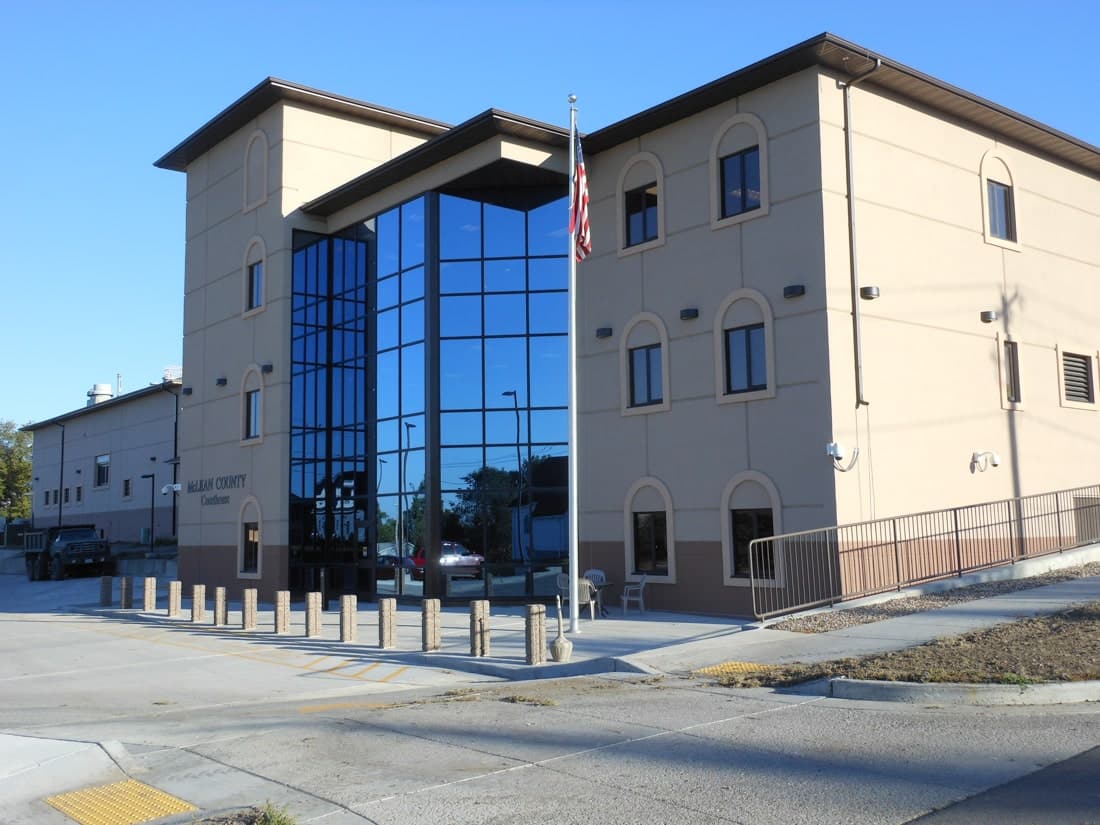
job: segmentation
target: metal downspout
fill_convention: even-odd
[[[847,81],[837,81],[843,91],[845,154],[847,181],[847,202],[853,332],[856,388],[856,406],[868,405],[864,391],[859,284],[858,260],[857,256],[853,153],[851,122],[850,88],[861,82],[880,68],[883,62],[876,58],[874,66],[865,72]]]

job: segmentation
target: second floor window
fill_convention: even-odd
[[[1006,401],[1018,403],[1022,400],[1021,396],[1018,346],[1016,341],[1004,341],[1004,361]]]
[[[246,392],[245,396],[244,419],[244,440],[258,438],[261,434],[261,397],[260,390],[251,390]]]
[[[131,479],[123,479],[122,497],[127,498],[132,495],[132,490]]]
[[[1003,240],[1016,241],[1016,224],[1014,210],[1013,190],[1011,186],[992,180],[987,180],[987,186],[990,232],[992,236]]]
[[[255,262],[248,265],[247,272],[247,310],[253,310],[263,305],[263,262]]]
[[[95,474],[94,487],[103,487],[109,485],[110,469],[110,454],[104,454],[95,456]]]
[[[624,199],[626,227],[626,247],[632,246],[656,239],[658,235],[658,205],[657,184],[655,182],[626,192]]]
[[[764,324],[756,324],[725,330],[726,394],[732,394],[767,389],[767,365]]]
[[[668,575],[667,515],[663,510],[653,512],[633,512],[634,552],[634,573],[645,573],[653,575]]]
[[[761,189],[759,148],[755,146],[725,157],[721,159],[722,218],[729,217],[760,208],[761,202]]]
[[[630,351],[630,400],[631,406],[643,406],[661,403],[663,388],[661,365],[661,344],[652,345],[635,348]]]

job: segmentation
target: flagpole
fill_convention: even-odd
[[[579,578],[579,465],[578,454],[577,329],[576,232],[570,231],[569,256],[569,270],[568,380],[569,390],[568,497],[568,528],[570,633],[580,634]],[[569,162],[569,207],[571,216],[574,204],[576,180],[576,95],[569,94],[570,111]]]

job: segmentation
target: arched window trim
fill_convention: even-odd
[[[638,582],[642,575],[633,573],[634,557],[633,502],[639,492],[646,487],[651,487],[659,493],[664,504],[666,519],[668,558],[668,576],[648,574],[647,582],[667,584],[676,584],[675,523],[672,498],[666,485],[655,477],[647,476],[636,480],[628,490],[624,505],[624,582]]]
[[[667,328],[659,316],[650,312],[643,312],[636,315],[625,325],[619,344],[621,412],[623,416],[646,414],[670,410],[670,378],[669,337]],[[637,326],[644,323],[648,323],[655,327],[658,333],[661,347],[662,397],[661,403],[635,407],[630,405],[630,378],[629,339],[631,331]]]
[[[265,399],[266,391],[264,384],[262,372],[259,366],[253,363],[246,367],[243,373],[239,391],[239,409],[240,445],[245,446],[255,446],[263,443],[265,430],[264,421]],[[258,435],[250,438],[245,438],[245,423],[247,412],[247,394],[250,389],[259,389],[259,414],[260,426]],[[251,376],[255,376],[255,382],[250,381]]]
[[[266,245],[262,237],[258,236],[253,236],[246,245],[242,265],[242,284],[241,295],[242,317],[248,318],[265,311],[268,301],[268,271]],[[249,265],[259,262],[262,266],[261,302],[256,306],[249,309]]]
[[[771,502],[774,535],[783,534],[781,499],[777,487],[767,475],[755,470],[745,470],[735,475],[726,486],[723,492],[719,509],[720,531],[722,542],[723,582],[726,587],[748,587],[751,583],[747,577],[733,577],[732,553],[733,549],[732,524],[730,516],[732,499],[737,488],[746,483],[755,483],[765,490]],[[774,554],[775,574],[774,579],[757,582],[759,586],[770,587],[783,587],[785,580],[785,561],[782,548],[777,546]]]
[[[750,113],[739,113],[726,120],[717,131],[712,141],[709,162],[711,217],[711,229],[719,229],[768,215],[770,210],[769,164],[768,157],[768,139],[765,125],[759,117]],[[722,140],[729,131],[739,125],[747,125],[756,132],[759,152],[761,192],[760,197],[760,206],[756,209],[727,217],[722,217],[721,167],[719,154]]]
[[[236,570],[238,579],[255,580],[262,580],[264,552],[264,535],[262,511],[259,500],[251,494],[244,498],[239,509],[237,524],[237,557]],[[254,509],[259,533],[256,572],[243,572],[244,550],[244,530],[245,518],[250,506]]]
[[[716,401],[721,404],[742,403],[776,396],[776,376],[774,330],[774,317],[766,297],[758,291],[750,288],[741,288],[729,294],[721,304],[716,312],[713,329]],[[727,312],[735,303],[744,300],[753,301],[759,308],[764,326],[766,357],[767,386],[761,390],[730,394],[726,393],[725,332],[724,320]]]
[[[663,246],[665,242],[665,205],[664,176],[663,167],[658,157],[650,152],[639,152],[627,160],[619,174],[616,189],[617,250],[620,258]],[[648,163],[654,172],[657,191],[657,237],[649,241],[627,247],[626,243],[625,214],[625,183],[629,173],[637,164]]]
[[[981,218],[983,239],[988,244],[1014,251],[1022,251],[1020,215],[1018,191],[1011,166],[1007,159],[997,148],[988,150],[981,158],[979,173],[980,193],[982,208]],[[1013,218],[1016,240],[1008,240],[992,235],[990,229],[990,210],[988,190],[988,183],[990,179],[989,168],[995,161],[1002,164],[1008,176],[1009,181],[1000,181],[997,175],[992,176],[992,179],[1008,185],[1012,193],[1013,207]]]
[[[256,129],[250,136],[247,143],[244,156],[243,179],[243,212],[248,212],[266,203],[268,195],[268,143],[266,135],[261,129]],[[257,182],[258,196],[253,201],[249,201],[250,173],[252,153],[257,150],[257,143],[261,152],[262,166],[261,180]]]

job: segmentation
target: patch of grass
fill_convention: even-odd
[[[258,825],[296,825],[297,819],[291,815],[286,807],[276,807],[269,802],[264,804]]]
[[[551,699],[524,695],[510,695],[502,697],[500,701],[533,706],[556,706],[557,702]]]

